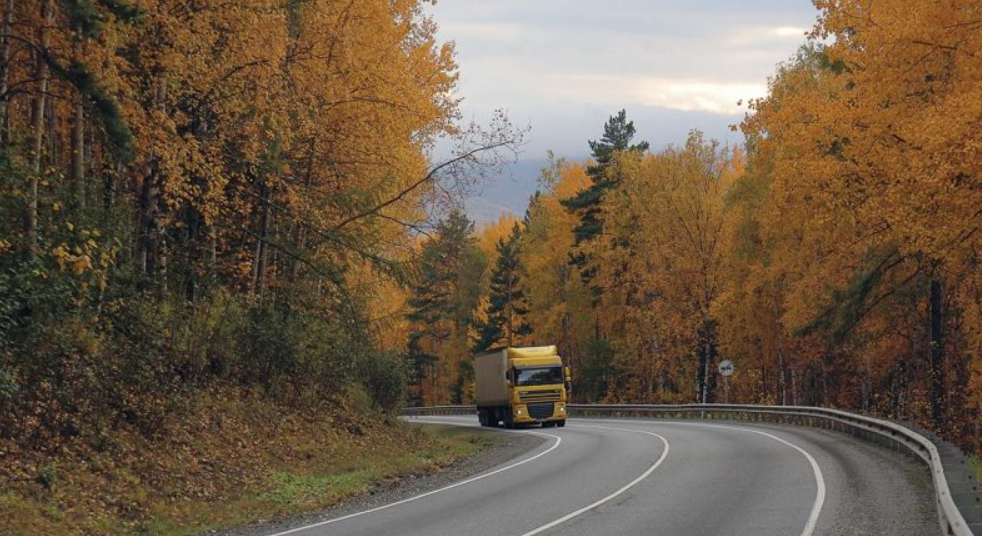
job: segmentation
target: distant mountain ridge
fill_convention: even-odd
[[[548,163],[547,159],[530,160],[521,161],[503,166],[500,174],[494,177],[481,189],[465,201],[465,210],[469,217],[479,225],[495,221],[504,213],[510,213],[519,217],[523,216],[528,205],[528,201],[538,188],[538,181],[541,171]]]

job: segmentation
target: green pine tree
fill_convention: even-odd
[[[474,234],[474,225],[461,211],[452,211],[445,220],[439,222],[433,238],[426,243],[422,250],[417,280],[408,304],[410,309],[407,319],[412,323],[409,339],[408,354],[414,382],[421,382],[424,377],[431,377],[439,360],[439,352],[445,345],[457,342],[466,348],[468,333],[475,324],[474,314],[480,298],[480,276],[486,265],[483,254],[477,246]]]
[[[526,297],[522,285],[524,269],[520,259],[520,244],[523,230],[516,222],[509,237],[500,239],[497,245],[498,258],[491,279],[489,301],[486,311],[487,320],[479,326],[479,337],[475,345],[475,351],[483,351],[500,344],[513,347],[520,338],[531,334],[531,327],[525,319],[528,310]]]
[[[575,244],[579,246],[594,239],[602,233],[604,223],[602,219],[601,205],[607,192],[618,184],[618,178],[610,173],[609,169],[617,153],[627,151],[642,153],[649,149],[649,143],[644,141],[631,145],[636,132],[633,121],[627,121],[626,110],[621,110],[618,114],[609,118],[604,127],[604,133],[600,141],[588,141],[595,164],[588,167],[587,172],[592,181],[592,185],[571,198],[562,200],[563,207],[580,218],[580,223],[575,229]],[[571,264],[581,268],[581,275],[585,282],[592,281],[595,270],[583,269],[587,264],[587,256],[582,252],[576,252],[571,259]]]
[[[115,156],[127,162],[132,161],[135,157],[133,134],[123,118],[117,99],[95,76],[89,66],[75,60],[66,63],[60,60],[49,50],[41,50],[42,56],[53,74],[71,84],[89,101],[94,118],[98,120],[104,132],[108,147]],[[102,38],[106,19],[105,12],[111,13],[116,19],[131,24],[139,24],[144,14],[143,10],[138,6],[120,0],[59,0],[59,4],[67,20],[69,27],[73,29],[78,39],[95,39]]]

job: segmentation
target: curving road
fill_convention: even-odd
[[[530,433],[544,435],[547,440],[532,452],[477,476],[396,503],[276,534],[303,536],[349,535],[354,536],[435,536],[630,535],[703,536],[713,535],[756,536],[866,535],[917,536],[940,534],[928,472],[908,459],[839,434],[813,429],[756,425],[642,420],[572,419],[565,428],[535,429],[501,433]],[[413,421],[476,426],[476,417],[432,417]]]

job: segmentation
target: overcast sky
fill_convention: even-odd
[[[589,155],[587,140],[600,138],[605,120],[623,107],[635,122],[640,138],[649,141],[656,150],[670,143],[683,143],[689,130],[697,127],[711,137],[730,143],[742,142],[742,135],[727,128],[741,121],[747,100],[765,95],[768,76],[805,41],[804,33],[813,27],[817,13],[809,0],[442,0],[428,9],[439,24],[441,39],[456,41],[461,80],[458,92],[465,118],[486,121],[497,107],[507,110],[514,123],[531,125],[533,131],[521,157],[527,164],[517,176],[489,188],[482,196],[488,214],[475,214],[480,221],[501,210],[524,211],[521,200],[534,188],[534,177],[525,177],[551,148],[561,156],[580,159]]]
[[[466,118],[485,119],[495,108],[505,108],[516,122],[533,126],[532,140],[526,150],[527,158],[540,159],[549,147],[568,157],[586,156],[586,140],[597,138],[607,117],[624,107],[653,147],[683,141],[689,128],[701,128],[712,136],[738,141],[725,127],[739,121],[744,111],[736,102],[763,95],[776,64],[788,58],[804,40],[803,34],[813,26],[817,12],[807,0],[441,0],[429,10],[440,25],[441,38],[455,41],[462,78],[459,90]]]

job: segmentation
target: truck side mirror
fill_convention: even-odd
[[[571,374],[570,367],[566,366],[563,367],[563,369],[566,383],[570,383],[571,381]]]

